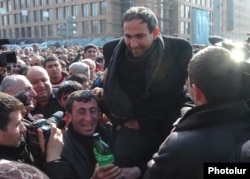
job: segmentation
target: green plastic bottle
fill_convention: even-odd
[[[100,166],[101,166],[113,163],[114,161],[114,157],[109,146],[102,140],[100,135],[98,134],[100,133],[95,133],[93,134],[94,142],[94,150],[93,148],[95,156],[95,157],[99,165]]]

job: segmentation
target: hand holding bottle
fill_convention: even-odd
[[[97,163],[92,177],[90,178],[93,179],[119,179],[120,177],[121,170],[120,170],[118,166],[116,166],[113,164],[108,164],[103,166],[99,166],[99,164]]]

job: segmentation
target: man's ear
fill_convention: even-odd
[[[208,103],[207,102],[206,98],[204,94],[201,89],[194,84],[192,84],[193,92],[193,96],[194,100],[196,103],[196,105],[200,105]]]
[[[154,31],[153,29],[153,33],[154,41],[158,36],[160,31],[158,27],[155,27]]]

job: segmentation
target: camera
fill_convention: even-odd
[[[29,105],[28,99],[26,95],[25,94],[24,95],[25,91],[21,91],[21,92],[15,95],[15,99],[16,98],[24,104],[24,106]]]
[[[16,55],[14,51],[6,51],[8,52],[4,52],[0,53],[0,67],[6,67],[10,65],[15,64],[17,62]]]
[[[62,111],[56,111],[51,117],[47,119],[39,119],[32,122],[28,128],[28,134],[31,141],[29,142],[34,143],[38,143],[37,134],[37,129],[40,128],[42,129],[44,136],[47,142],[50,136],[50,132],[51,128],[50,124],[52,123],[56,124],[57,128],[62,129],[63,129],[65,125],[65,121],[63,120],[64,112]],[[34,140],[33,138],[34,136]]]
[[[42,129],[44,135],[45,141],[45,146],[46,146],[50,136],[50,132],[51,128],[50,124],[52,123],[56,124],[57,128],[63,129],[65,125],[65,121],[63,120],[64,114],[64,112],[62,111],[56,111],[51,117],[47,119],[39,119],[34,121],[28,126],[27,127],[27,144],[30,151],[34,159],[35,164],[41,169],[43,168],[43,164],[46,160],[46,156],[42,153],[39,143],[37,133],[37,129],[40,128]]]

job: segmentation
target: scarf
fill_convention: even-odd
[[[111,112],[116,116],[120,118],[130,118],[134,117],[132,104],[128,94],[122,89],[119,80],[117,66],[119,61],[124,59],[124,57],[128,58],[126,55],[126,50],[127,48],[123,38],[122,38],[114,50],[113,54],[112,54],[108,68],[108,72],[104,84],[104,90],[105,100],[108,107]],[[146,61],[145,75],[146,87],[144,93],[145,98],[149,97],[151,92],[152,92],[153,86],[158,85],[164,76],[160,68],[162,64],[163,57],[165,46],[163,40],[160,35],[156,40],[156,46],[153,52],[141,58],[147,58]]]

